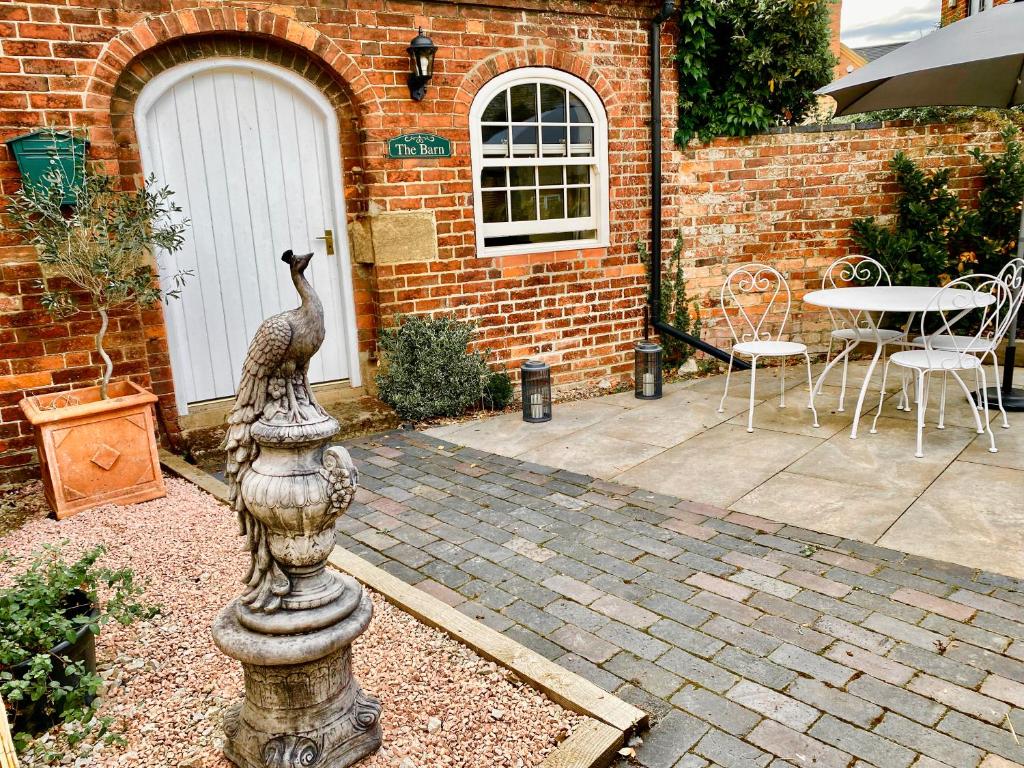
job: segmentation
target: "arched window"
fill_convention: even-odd
[[[603,106],[596,93],[583,81],[562,71],[544,68],[522,68],[500,75],[486,84],[476,96],[470,113],[477,247],[480,254],[522,253],[606,245],[608,240],[607,122]]]

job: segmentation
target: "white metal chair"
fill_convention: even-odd
[[[989,452],[998,452],[989,422],[989,406],[986,392],[987,379],[980,353],[985,349],[1001,328],[1005,331],[1004,318],[1010,303],[1009,289],[999,278],[990,275],[976,274],[954,280],[938,291],[921,317],[921,340],[924,347],[896,352],[889,358],[883,371],[882,393],[871,431],[875,433],[885,394],[885,383],[891,362],[915,374],[917,409],[916,457],[923,457],[923,431],[925,411],[927,407],[929,374],[937,372],[953,376],[963,391],[972,410],[978,434],[988,433],[990,440]],[[975,375],[981,403],[976,403],[960,373],[972,371]],[[971,295],[963,292],[992,294],[994,302],[979,308]],[[939,318],[939,328],[929,335],[925,328],[928,318],[932,313]],[[958,334],[953,330],[963,319],[971,323],[972,332]],[[939,423],[943,423],[945,400],[944,396],[940,402]]]
[[[998,347],[1006,334],[1013,318],[1019,310],[1024,297],[1024,258],[1014,258],[1006,264],[997,276],[1008,292],[1008,306],[1001,320],[1001,326],[994,329],[990,337],[978,340],[969,350],[984,361],[990,356],[994,371],[995,382],[1000,382],[998,355]],[[954,338],[942,333],[933,339],[933,347],[940,350],[954,351],[971,343],[971,338],[960,334]],[[1002,401],[1001,387],[996,387],[997,403],[1002,416],[1002,427],[1007,430],[1010,426]],[[943,422],[946,388],[946,379],[944,376],[940,405],[940,428],[945,427]],[[925,340],[922,335],[914,339],[914,345],[923,346]]]
[[[747,431],[752,433],[755,395],[757,360],[763,357],[782,357],[780,391],[780,407],[785,407],[785,359],[792,356],[803,356],[806,362],[809,388],[809,407],[814,415],[814,427],[820,426],[813,400],[813,383],[810,358],[805,344],[780,339],[791,309],[791,291],[783,275],[772,267],[760,264],[750,264],[733,270],[723,284],[720,295],[720,303],[734,341],[727,373],[725,388],[718,412],[722,414],[729,387],[733,360],[736,355],[751,357],[751,374]],[[765,323],[769,316],[780,312],[782,316],[775,334],[765,328]],[[759,304],[761,309],[760,314],[750,314]]]
[[[842,376],[838,412],[843,412],[848,375],[849,352],[852,347],[861,343],[886,345],[905,342],[906,331],[879,328],[884,317],[879,317],[874,326],[865,319],[865,312],[856,312],[849,315],[828,309],[833,329],[830,335],[826,364],[832,359],[833,344],[838,341],[844,343]],[[829,289],[845,287],[852,283],[871,286],[892,285],[891,277],[883,265],[871,257],[860,255],[850,255],[834,261],[823,274],[821,289]],[[822,374],[816,385],[815,395],[819,394],[825,378]]]

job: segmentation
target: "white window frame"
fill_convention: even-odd
[[[992,0],[968,0],[968,15],[972,15],[989,9],[992,4]]]
[[[484,85],[475,96],[470,112],[470,128],[476,249],[479,256],[492,256],[573,250],[609,246],[608,139],[607,115],[600,97],[586,82],[568,73],[553,68],[527,67],[513,70],[497,76]],[[485,225],[483,219],[481,172],[485,166],[498,167],[484,159],[481,123],[482,113],[498,93],[515,85],[531,83],[550,84],[567,90],[579,98],[590,112],[594,122],[594,158],[552,157],[508,157],[500,166],[557,166],[588,165],[592,168],[591,197],[592,217],[585,219],[560,219],[566,230],[595,229],[596,237],[591,239],[543,242],[514,245],[485,246],[484,227],[494,228],[494,224]],[[516,233],[528,233],[531,222],[515,222],[504,226],[514,228]],[[553,220],[546,220],[545,227]]]

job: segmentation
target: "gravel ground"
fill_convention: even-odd
[[[182,479],[168,478],[168,497],[126,508],[108,507],[85,512],[58,523],[36,507],[22,526],[0,538],[0,548],[23,557],[43,543],[65,542],[71,556],[101,542],[110,548],[103,562],[112,567],[128,566],[149,583],[146,599],[161,606],[160,617],[128,627],[108,624],[97,640],[98,664],[107,681],[100,713],[114,717],[127,743],[120,746],[100,745],[68,764],[83,766],[174,766],[198,768],[228,768],[231,764],[221,756],[223,709],[242,695],[241,667],[215,649],[209,628],[218,610],[240,591],[239,582],[246,561],[232,515],[213,499]],[[373,595],[377,612],[369,630],[355,645],[355,670],[365,689],[379,696],[384,704],[384,748],[362,764],[369,768],[524,768],[538,764],[582,720],[521,683],[506,670],[484,660],[444,634],[427,627]],[[36,488],[34,484],[22,494],[30,499]]]

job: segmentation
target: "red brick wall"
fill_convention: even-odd
[[[168,0],[69,0],[68,4],[5,2],[0,7],[0,141],[44,125],[89,127],[92,157],[133,184],[141,172],[131,119],[133,99],[148,78],[182,56],[207,55],[237,43],[243,54],[278,60],[326,87],[338,87],[348,212],[428,210],[436,215],[439,257],[433,262],[354,268],[361,352],[371,353],[377,326],[398,312],[451,312],[480,321],[482,342],[495,350],[494,360],[515,367],[525,356],[541,356],[553,365],[557,384],[566,387],[629,376],[632,344],[640,332],[646,285],[634,244],[649,232],[647,22],[658,4],[523,0],[436,2],[413,0],[283,0],[279,2],[172,2]],[[611,241],[609,248],[481,259],[475,256],[467,118],[472,98],[481,85],[499,72],[525,65],[552,66],[586,79],[602,98],[609,116]],[[31,251],[0,232],[0,466],[0,472],[26,467],[34,458],[30,425],[23,421],[16,402],[25,395],[95,383],[100,363],[91,347],[96,318],[86,315],[55,323],[39,307],[39,268]],[[117,377],[129,376],[160,394],[160,411],[170,431],[176,429],[172,383],[161,311],[120,314],[111,341]],[[385,160],[386,139],[412,127],[433,130],[454,141],[455,157],[436,161]],[[424,26],[439,47],[435,76],[423,103],[408,99],[406,47],[418,26]],[[670,36],[665,32],[663,111],[672,116],[675,95]],[[0,193],[10,193],[18,183],[17,166],[0,144]],[[668,148],[673,123],[668,118],[663,128]]]
[[[965,18],[968,14],[969,0],[955,0],[951,5],[950,0],[939,0],[941,7],[941,26],[944,26],[955,21]],[[1000,5],[1014,0],[989,0],[989,5]]]
[[[688,293],[700,300],[705,339],[720,346],[729,346],[730,333],[719,308],[719,290],[728,271],[745,262],[768,262],[787,274],[793,291],[793,313],[787,331],[819,352],[827,346],[829,324],[826,312],[801,304],[804,293],[820,288],[823,268],[836,259],[857,251],[850,237],[852,219],[867,216],[891,216],[898,191],[889,174],[888,163],[899,149],[928,168],[955,167],[953,186],[968,196],[977,194],[980,169],[966,151],[977,145],[990,152],[1002,146],[998,131],[988,125],[899,127],[890,125],[868,129],[821,130],[803,128],[745,139],[719,139],[706,146],[694,146],[679,156],[679,197],[674,201],[675,225],[683,235]]]

